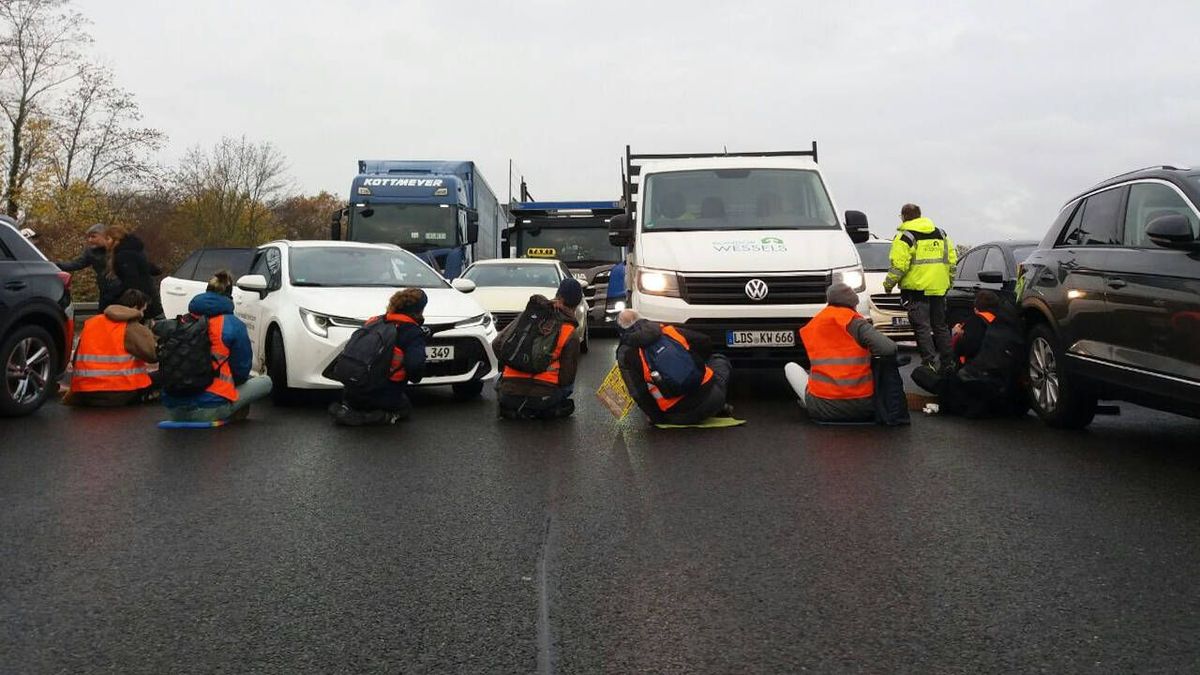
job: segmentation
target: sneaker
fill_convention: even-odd
[[[720,412],[713,417],[734,418],[734,408],[729,404],[725,404]]]

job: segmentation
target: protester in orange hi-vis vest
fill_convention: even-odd
[[[157,362],[155,339],[150,329],[140,323],[151,300],[145,294],[135,289],[128,289],[120,296],[117,302],[106,307],[103,313],[87,320],[84,324],[72,362],[73,368],[70,390],[64,398],[65,404],[87,406],[119,406],[142,402],[154,398],[156,388],[155,375],[148,366]]]
[[[577,280],[563,279],[553,300],[534,295],[525,310],[493,340],[493,350],[503,368],[498,388],[499,416],[509,419],[545,419],[566,417],[574,413],[573,389],[580,356],[580,338],[574,311],[583,300],[583,289]]]
[[[711,338],[706,334],[679,326],[658,323],[641,318],[635,310],[624,310],[617,317],[620,341],[617,351],[617,363],[626,387],[634,401],[652,423],[684,426],[697,425],[712,417],[732,418],[732,409],[725,401],[733,365],[723,354],[713,354]]]
[[[799,364],[789,363],[785,368],[787,378],[811,418],[822,422],[869,422],[875,420],[875,390],[871,357],[890,357],[897,353],[897,345],[881,333],[856,311],[858,300],[856,293],[846,284],[836,283],[827,288],[827,306],[802,328],[799,333],[810,362],[810,371],[806,372]]]

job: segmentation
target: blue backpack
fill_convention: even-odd
[[[643,349],[654,383],[665,396],[670,397],[679,396],[697,390],[701,385],[703,373],[692,354],[680,343],[664,334],[657,340]]]

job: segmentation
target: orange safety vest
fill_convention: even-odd
[[[987,324],[993,323],[996,317],[995,313],[977,310],[974,311],[976,315],[984,319]],[[967,361],[967,356],[960,356],[959,358],[960,364],[965,365]],[[955,337],[954,343],[956,344],[961,335],[960,333],[959,335]]]
[[[393,382],[403,382],[407,381],[407,373],[404,367],[404,351],[398,347],[393,346],[393,353],[390,363],[389,376],[389,380]],[[396,324],[408,323],[414,325],[419,325],[417,321],[408,315],[402,314],[394,314],[390,313],[383,316],[383,320]],[[378,320],[378,316],[368,321],[368,325]]]
[[[645,355],[645,349],[640,347],[639,352],[643,370],[643,377],[648,389],[661,411],[666,412],[682,400],[685,396],[666,397],[653,381],[652,373]],[[677,342],[690,352],[690,345],[684,336],[673,326],[664,324],[661,328],[663,335]],[[711,368],[706,365],[702,379],[701,386],[709,382],[714,374]]]
[[[847,326],[854,318],[863,318],[853,309],[831,305],[820,311],[799,333],[809,358],[811,367],[808,392],[815,397],[835,400],[868,398],[874,394],[874,387],[870,352],[859,344],[848,332]]]
[[[125,349],[126,322],[112,320],[103,315],[97,315],[88,320],[84,324],[73,361],[74,371],[70,387],[72,392],[114,392],[135,391],[151,386],[151,381],[146,363],[128,353]]]
[[[228,348],[222,340],[223,327],[225,314],[208,318],[208,329],[213,359],[219,366],[212,382],[206,391],[235,403],[239,399],[229,362],[231,354]]]
[[[560,332],[553,352],[551,356],[551,363],[547,370],[534,374],[521,371],[506,365],[502,374],[503,379],[531,379],[558,387],[559,382],[560,362],[562,351],[570,339],[573,339],[573,332],[575,328],[572,324],[564,323],[560,328]]]

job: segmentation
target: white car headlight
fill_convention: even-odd
[[[331,323],[328,316],[300,308],[299,311],[303,323],[310,332],[320,337],[328,337],[328,329]]]
[[[645,294],[667,297],[680,297],[677,275],[671,272],[641,269],[638,273],[637,281],[639,290]]]
[[[839,270],[835,270],[833,274],[833,279],[834,283],[844,283],[856,292],[861,292],[865,290],[865,275],[861,267],[856,267]]]
[[[467,328],[479,326],[485,328],[491,326],[494,320],[492,314],[487,312],[459,321],[454,324],[455,328]]]

